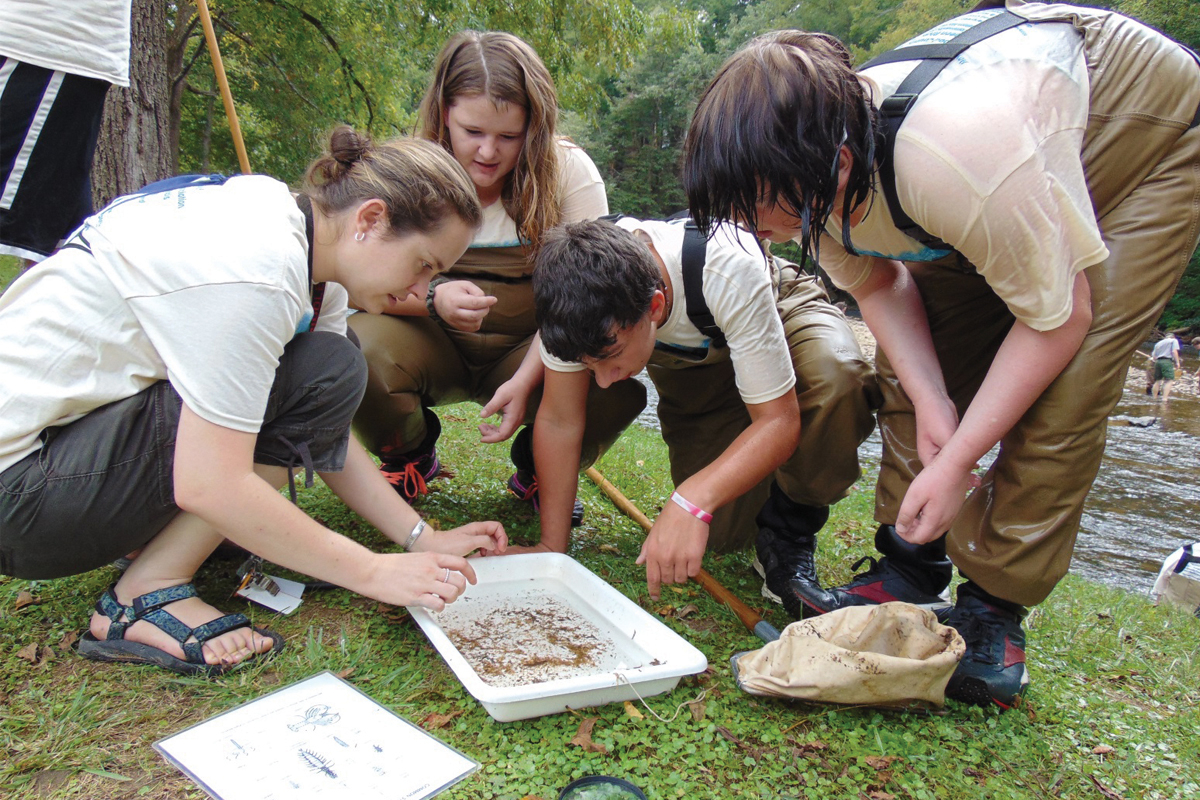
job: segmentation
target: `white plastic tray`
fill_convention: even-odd
[[[667,692],[674,688],[682,676],[703,672],[708,662],[700,651],[571,557],[560,554],[524,554],[471,560],[480,581],[440,614],[417,606],[408,609],[459,680],[493,718],[499,721],[519,720]],[[600,631],[611,643],[608,656],[592,668],[584,668],[571,677],[513,686],[487,684],[448,638],[438,617],[461,620],[509,606],[517,613],[540,594],[553,596]]]

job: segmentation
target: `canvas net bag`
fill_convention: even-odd
[[[778,640],[734,658],[739,687],[754,695],[798,698],[811,701],[857,705],[906,706],[922,702],[940,706],[945,702],[945,687],[965,650],[965,642],[954,629],[940,624],[933,612],[907,603],[892,602],[874,606],[847,607],[787,626]]]

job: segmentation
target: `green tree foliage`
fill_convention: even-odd
[[[604,98],[596,77],[614,73],[629,63],[641,29],[641,15],[628,0],[526,0],[520,4],[494,0],[467,3],[450,0],[418,0],[408,3],[382,3],[372,0],[225,0],[211,4],[221,48],[253,169],[295,182],[331,127],[344,121],[382,138],[410,131],[436,55],[447,36],[464,28],[508,30],[531,42],[556,78],[562,102],[567,107],[595,112]],[[180,169],[236,170],[236,161],[201,31],[189,15],[179,16],[173,32],[182,46],[180,77],[189,86],[180,107]]]
[[[213,11],[253,168],[295,182],[331,127],[344,121],[383,137],[411,130],[433,58],[448,35],[463,28],[508,30],[526,39],[536,48],[554,75],[564,111],[564,126],[591,154],[605,177],[613,210],[643,216],[664,216],[686,205],[678,179],[683,141],[697,97],[725,58],[756,34],[787,27],[829,32],[845,41],[859,63],[971,8],[978,0],[522,0],[415,0],[409,3],[381,3],[376,0],[212,0]],[[175,3],[176,73],[187,89],[177,107],[181,169],[236,171],[236,159],[193,8],[187,1]],[[1200,14],[1195,13],[1196,0],[1090,0],[1089,5],[1114,7],[1195,48],[1200,48]],[[1168,327],[1200,326],[1200,259],[1194,259],[1162,321]]]
[[[655,9],[648,14],[640,54],[630,69],[609,84],[608,106],[592,129],[582,132],[580,140],[606,177],[612,210],[644,217],[665,216],[686,206],[678,174],[683,141],[696,99],[720,60],[703,48],[704,16],[683,7]]]

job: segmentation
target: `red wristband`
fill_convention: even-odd
[[[690,514],[699,519],[705,523],[712,523],[713,515],[692,503],[683,497],[677,492],[672,493],[671,500]]]

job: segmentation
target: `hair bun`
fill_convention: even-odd
[[[360,134],[348,125],[343,125],[333,131],[330,138],[329,151],[334,160],[347,169],[362,159],[372,146],[371,138],[364,134]]]

